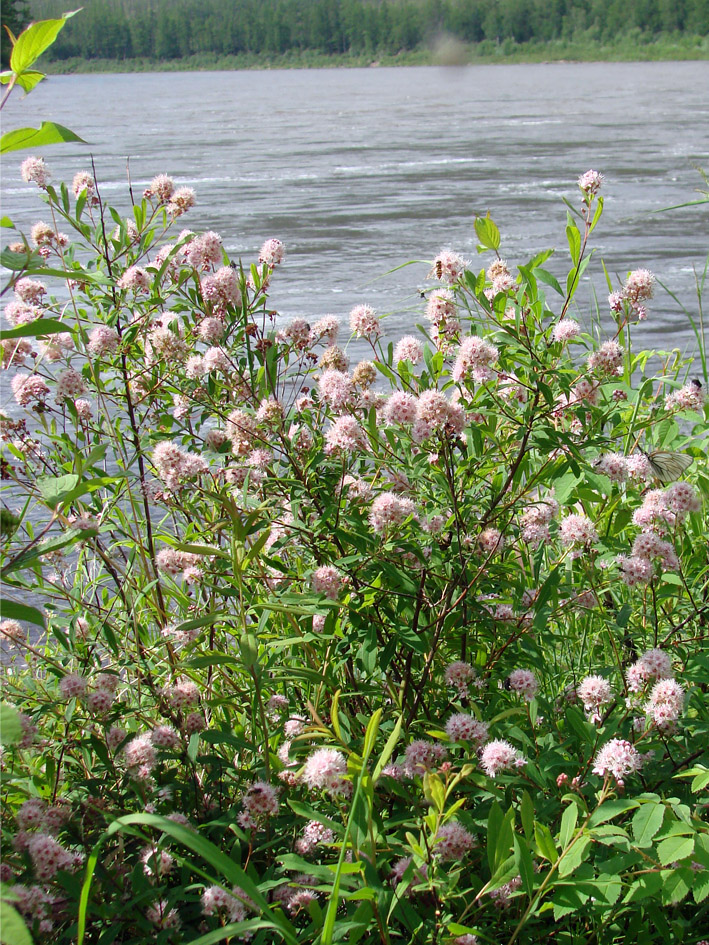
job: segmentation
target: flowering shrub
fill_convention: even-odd
[[[513,268],[499,257],[500,232],[488,217],[474,224],[488,267],[479,271],[452,250],[440,252],[429,273],[418,334],[387,343],[384,322],[369,303],[354,307],[345,328],[334,316],[284,323],[269,306],[268,289],[286,255],[282,243],[270,238],[249,268],[230,264],[217,234],[178,230],[195,194],[159,175],[126,218],[106,205],[89,173],[55,190],[44,162],[31,158],[22,173],[43,191],[47,217],[2,253],[10,279],[1,352],[13,402],[1,424],[6,495],[2,524],[6,597],[1,628],[7,663],[3,769],[3,890],[40,942],[458,942],[665,942],[694,942],[707,922],[709,831],[702,817],[707,786],[707,546],[702,511],[709,492],[706,389],[676,354],[633,353],[631,325],[651,313],[654,278],[643,269],[630,273],[591,332],[584,312],[570,314],[603,205],[596,171],[579,178],[581,200],[567,222],[570,270],[564,287],[545,266],[551,250]],[[337,336],[349,331],[369,357],[353,365]]]

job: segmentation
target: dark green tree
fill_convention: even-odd
[[[2,69],[8,68],[12,48],[12,44],[7,29],[11,31],[15,37],[31,22],[31,14],[27,0],[0,0],[0,20],[2,24],[1,59]]]

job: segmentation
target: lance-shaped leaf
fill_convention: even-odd
[[[37,148],[58,143],[75,141],[86,144],[85,140],[66,127],[54,122],[42,122],[40,129],[30,128],[22,128],[7,132],[0,137],[0,154],[23,149]]]

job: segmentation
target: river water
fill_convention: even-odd
[[[127,210],[126,158],[137,193],[154,174],[164,172],[197,191],[198,205],[183,222],[191,228],[219,231],[231,257],[252,261],[263,239],[274,235],[285,241],[289,257],[273,282],[272,304],[285,316],[345,315],[356,303],[367,302],[388,315],[387,335],[394,339],[420,319],[422,308],[416,289],[426,279],[426,262],[389,272],[409,260],[431,260],[443,246],[461,252],[479,269],[472,217],[489,211],[503,233],[502,254],[512,265],[551,245],[564,250],[565,196],[578,206],[577,176],[591,167],[605,174],[606,213],[593,241],[612,275],[622,280],[630,268],[648,267],[696,314],[695,269],[701,271],[709,248],[709,205],[660,213],[654,211],[695,199],[702,180],[695,167],[709,168],[709,63],[679,63],[491,65],[449,69],[424,68],[92,75],[49,78],[23,101],[18,95],[5,111],[5,129],[52,118],[84,136],[91,146],[64,145],[43,150],[56,178],[69,180],[93,155],[104,197]],[[676,303],[659,288],[648,321],[638,328],[640,344],[693,350],[696,340]],[[35,188],[20,182],[20,153],[3,158],[2,209],[24,228],[43,216]],[[588,279],[579,296],[581,317],[591,311],[592,291]],[[607,294],[598,262],[592,282],[601,299]]]

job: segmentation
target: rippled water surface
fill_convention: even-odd
[[[548,246],[564,247],[565,197],[578,204],[575,178],[590,166],[605,173],[607,210],[594,242],[613,277],[641,265],[652,269],[691,311],[696,312],[695,269],[701,271],[709,247],[707,206],[657,214],[653,211],[695,199],[701,179],[694,166],[709,168],[709,64],[688,62],[636,64],[554,64],[471,67],[455,71],[431,68],[71,76],[50,78],[24,101],[18,98],[5,110],[7,128],[53,118],[89,140],[90,149],[70,144],[45,150],[56,179],[69,179],[93,157],[105,197],[127,208],[126,159],[137,192],[159,171],[195,188],[200,203],[185,221],[192,229],[217,229],[231,257],[251,261],[265,237],[278,236],[288,245],[287,264],[274,281],[272,303],[285,315],[343,314],[363,300],[390,314],[386,332],[393,339],[420,318],[421,302],[416,290],[428,271],[424,262],[389,273],[408,260],[429,260],[444,246],[461,252],[478,266],[472,222],[474,214],[491,213],[503,233],[503,255],[513,264]],[[695,346],[690,328],[675,302],[660,289],[648,322],[640,328],[643,343],[688,349]],[[42,217],[35,190],[19,181],[19,156],[3,159],[3,208],[22,228]],[[593,281],[599,295],[606,296],[599,261]],[[579,298],[590,305],[592,292],[587,285]]]

